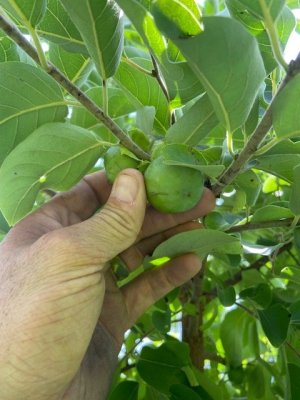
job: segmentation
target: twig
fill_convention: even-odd
[[[152,76],[156,78],[164,94],[168,101],[170,101],[170,99],[169,94],[165,85],[163,81],[162,80],[159,69],[158,65],[155,58],[154,58],[152,54],[151,53],[151,57],[154,69],[152,72]]]
[[[122,144],[138,157],[145,160],[150,160],[150,156],[145,152],[128,137],[113,120],[102,111],[89,97],[76,86],[51,63],[47,62],[46,72],[51,76],[70,94],[74,97],[93,115],[100,121],[119,139]],[[37,51],[18,29],[18,28],[9,21],[2,15],[0,15],[0,28],[32,58],[37,63],[41,65]]]
[[[272,125],[272,106],[274,102],[278,95],[285,86],[290,82],[292,78],[300,72],[300,52],[296,59],[290,63],[287,74],[285,78],[282,82],[277,92],[256,129],[250,137],[246,145],[240,153],[225,172],[221,176],[218,180],[218,183],[213,186],[212,190],[216,196],[219,196],[222,191],[224,187],[231,183],[234,179],[239,173],[244,166],[250,159],[257,150],[260,144],[270,129]]]

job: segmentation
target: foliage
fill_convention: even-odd
[[[114,0],[0,0],[0,120],[0,231],[2,239],[11,226],[47,200],[47,189],[58,191],[69,189],[89,171],[102,169],[104,152],[122,144],[122,153],[144,172],[152,158],[159,160],[165,169],[182,168],[202,177],[218,196],[216,209],[202,221],[206,229],[178,234],[158,246],[151,257],[146,257],[140,270],[159,268],[168,259],[187,252],[196,252],[203,260],[203,272],[182,288],[177,289],[151,307],[127,333],[110,399],[143,400],[295,399],[299,397],[300,345],[300,230],[299,226],[300,206],[300,121],[299,117],[300,57],[288,66],[282,55],[289,37],[300,26],[292,11],[300,5],[298,0]],[[121,286],[133,279],[117,261],[114,267]],[[24,36],[15,36],[16,29],[31,37],[31,48]],[[15,28],[6,30],[4,21],[10,21]]]

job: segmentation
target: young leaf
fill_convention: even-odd
[[[239,127],[246,121],[254,102],[260,86],[265,77],[265,70],[256,40],[246,30],[241,24],[229,18],[219,17],[204,18],[204,32],[188,39],[175,39],[175,43],[187,60],[194,72],[205,88],[216,113],[219,119],[228,131],[232,132]]]
[[[16,147],[5,160],[0,169],[0,186],[6,189],[0,193],[0,208],[9,224],[13,225],[31,211],[37,195],[40,189],[49,188],[56,190],[66,190],[73,186],[92,167],[103,152],[103,145],[93,133],[73,125],[60,123],[52,123],[41,126],[25,140]]]
[[[114,78],[127,95],[136,108],[142,108],[145,106],[155,106],[156,112],[154,126],[158,133],[165,134],[166,131],[170,124],[170,113],[168,101],[163,92],[156,79],[140,71],[136,68],[125,62],[121,62],[120,66]],[[137,63],[146,61],[140,59],[132,59]]]
[[[127,380],[129,381],[124,381],[118,384],[117,386],[110,395],[109,394],[108,400],[138,400],[138,395],[139,383],[135,381]]]
[[[79,31],[102,79],[105,80],[114,75],[118,67],[123,49],[123,21],[120,10],[114,2],[109,0],[60,0],[67,11],[73,22]]]
[[[184,143],[193,146],[198,145],[203,138],[209,135],[210,131],[217,126],[219,122],[207,94],[205,94],[187,111],[183,115],[178,121],[169,128],[166,135],[166,141],[170,143]]]
[[[175,235],[158,246],[155,250],[152,257],[155,259],[166,257],[173,258],[180,255],[188,253],[194,253],[203,258],[206,255],[214,251],[215,250],[229,254],[241,254],[242,248],[239,239],[233,236],[228,235],[220,231],[217,231],[205,229],[199,229]]]
[[[37,29],[39,35],[45,38],[51,42],[58,44],[64,48],[65,50],[83,54],[88,54],[83,41],[79,32],[71,20],[68,14],[62,5],[60,0],[48,0],[46,13],[43,19],[39,25]]]
[[[0,63],[0,74],[1,78],[0,95],[1,100],[0,109],[0,165],[12,149],[38,127],[46,123],[63,121],[67,115],[68,110],[63,97],[62,92],[58,84],[42,70],[27,64],[16,62]]]
[[[300,135],[300,121],[298,117],[294,117],[299,115],[300,111],[299,97],[300,85],[300,75],[296,75],[284,88],[279,94],[275,100],[272,108],[273,124],[276,134],[280,139],[298,136]]]
[[[280,347],[286,339],[288,331],[290,320],[290,316],[288,311],[280,304],[275,304],[270,307],[264,310],[258,310],[258,312],[262,327],[267,337],[271,343],[275,347]]]
[[[22,22],[27,21],[33,28],[40,22],[44,15],[46,10],[47,0],[0,0],[0,5],[7,11]]]

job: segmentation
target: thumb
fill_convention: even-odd
[[[96,257],[99,261],[104,263],[110,260],[129,247],[134,243],[139,233],[145,216],[146,198],[143,176],[139,171],[132,169],[126,169],[119,174],[114,183],[109,199],[101,211],[89,219],[78,225],[80,237],[84,239],[85,249],[89,256]]]

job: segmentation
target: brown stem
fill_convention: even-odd
[[[202,289],[202,282],[203,274],[199,274],[192,280],[192,298],[190,302],[196,306],[197,312],[197,316],[185,315],[183,316],[182,327],[183,336],[183,340],[189,345],[191,358],[194,366],[202,372],[204,368],[204,362],[205,358],[204,353],[204,337],[202,328],[203,324],[203,315],[205,306],[203,297],[201,297]]]
[[[168,91],[161,77],[161,76],[157,62],[153,55],[151,53],[151,57],[154,69],[152,72],[152,76],[156,78],[164,94],[168,101],[170,101],[170,99]]]
[[[292,78],[300,72],[300,52],[295,61],[291,62],[286,76],[268,108],[265,113],[262,119],[258,125],[256,129],[250,137],[247,143],[240,153],[228,168],[221,176],[218,180],[218,183],[213,186],[212,190],[216,196],[220,195],[224,187],[231,183],[250,159],[257,150],[260,144],[272,126],[272,106],[274,102],[278,95],[285,86],[289,83]]]
[[[122,144],[138,157],[145,160],[150,160],[150,156],[145,152],[130,139],[111,118],[107,115],[83,92],[76,86],[51,63],[48,61],[46,72],[51,76],[70,94],[75,98],[93,115],[100,121],[119,139]],[[36,50],[26,38],[22,34],[15,25],[14,25],[2,15],[0,15],[0,28],[40,66],[40,61]]]

